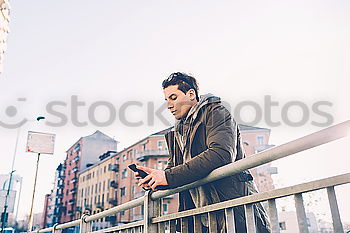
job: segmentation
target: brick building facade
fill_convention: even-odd
[[[93,164],[99,161],[99,155],[107,151],[117,151],[117,142],[111,138],[99,131],[96,131],[94,134],[81,138],[68,149],[66,159],[64,162],[64,181],[63,194],[61,202],[62,206],[62,212],[60,218],[60,223],[71,221],[75,219],[77,203],[78,181],[78,176],[79,172],[88,169],[89,164]]]

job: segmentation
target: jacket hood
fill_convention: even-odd
[[[182,121],[187,122],[191,119],[195,119],[200,109],[209,104],[214,103],[220,103],[221,101],[220,97],[214,96],[213,94],[209,93],[208,94],[202,95],[200,97],[200,101],[190,109],[185,119],[186,120],[181,119],[177,121],[175,125],[179,124]]]

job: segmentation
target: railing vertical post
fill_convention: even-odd
[[[86,220],[85,220],[87,216],[90,216],[86,214],[83,214],[80,220],[80,233],[92,232],[92,222],[86,222]]]
[[[63,230],[57,229],[57,226],[60,224],[57,223],[53,225],[53,232],[51,233],[61,233],[62,231]]]
[[[227,233],[236,233],[235,227],[234,212],[234,208],[232,207],[230,208],[225,209],[225,215],[226,229]]]
[[[344,232],[340,216],[337,202],[334,186],[332,186],[327,188],[328,199],[329,201],[332,218],[333,225],[334,231],[336,233],[344,233]]]
[[[280,233],[280,231],[278,217],[276,203],[275,199],[271,199],[269,200],[268,201],[268,210],[271,223],[271,227],[272,233]]]
[[[248,233],[256,233],[255,218],[254,213],[254,209],[253,204],[246,204],[245,207],[246,222],[247,230]]]
[[[161,199],[158,199],[153,201],[151,198],[151,191],[147,191],[145,195],[144,196],[144,233],[158,233],[158,228],[157,224],[152,224],[152,218],[160,216],[161,210]]]
[[[303,202],[302,194],[300,193],[294,195],[297,218],[299,230],[300,233],[309,233],[308,227],[306,214],[305,209]]]

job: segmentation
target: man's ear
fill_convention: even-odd
[[[189,96],[190,96],[190,100],[192,101],[196,100],[196,95],[194,89],[190,89],[188,92]]]

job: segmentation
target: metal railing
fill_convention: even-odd
[[[143,220],[129,223],[122,225],[94,231],[95,232],[150,232],[154,233],[159,232],[176,232],[176,220],[180,222],[181,232],[191,232],[189,228],[189,219],[192,219],[193,223],[194,232],[201,232],[201,223],[200,219],[202,215],[207,215],[209,222],[209,232],[216,232],[216,222],[215,217],[218,211],[224,212],[226,224],[226,231],[235,233],[233,208],[236,206],[244,206],[246,218],[247,233],[251,233],[256,232],[253,207],[254,203],[268,201],[268,212],[271,222],[271,232],[276,233],[280,232],[276,203],[276,199],[288,196],[294,196],[299,232],[304,233],[309,233],[305,209],[303,202],[303,193],[323,189],[327,190],[328,198],[332,217],[334,233],[344,233],[339,211],[334,186],[350,183],[350,173],[279,189],[238,198],[218,203],[203,207],[161,216],[161,199],[170,195],[211,182],[215,181],[242,171],[248,169],[294,154],[347,136],[350,130],[350,121],[346,121],[341,123],[276,147],[264,151],[214,170],[207,177],[192,183],[175,189],[153,192],[147,192],[144,196],[120,205],[90,216],[84,214],[80,219],[63,224],[57,224],[53,227],[39,230],[36,232],[49,232],[58,233],[63,229],[75,226],[80,225],[80,233],[92,232],[92,222],[105,217],[142,205],[144,205],[144,216]]]

